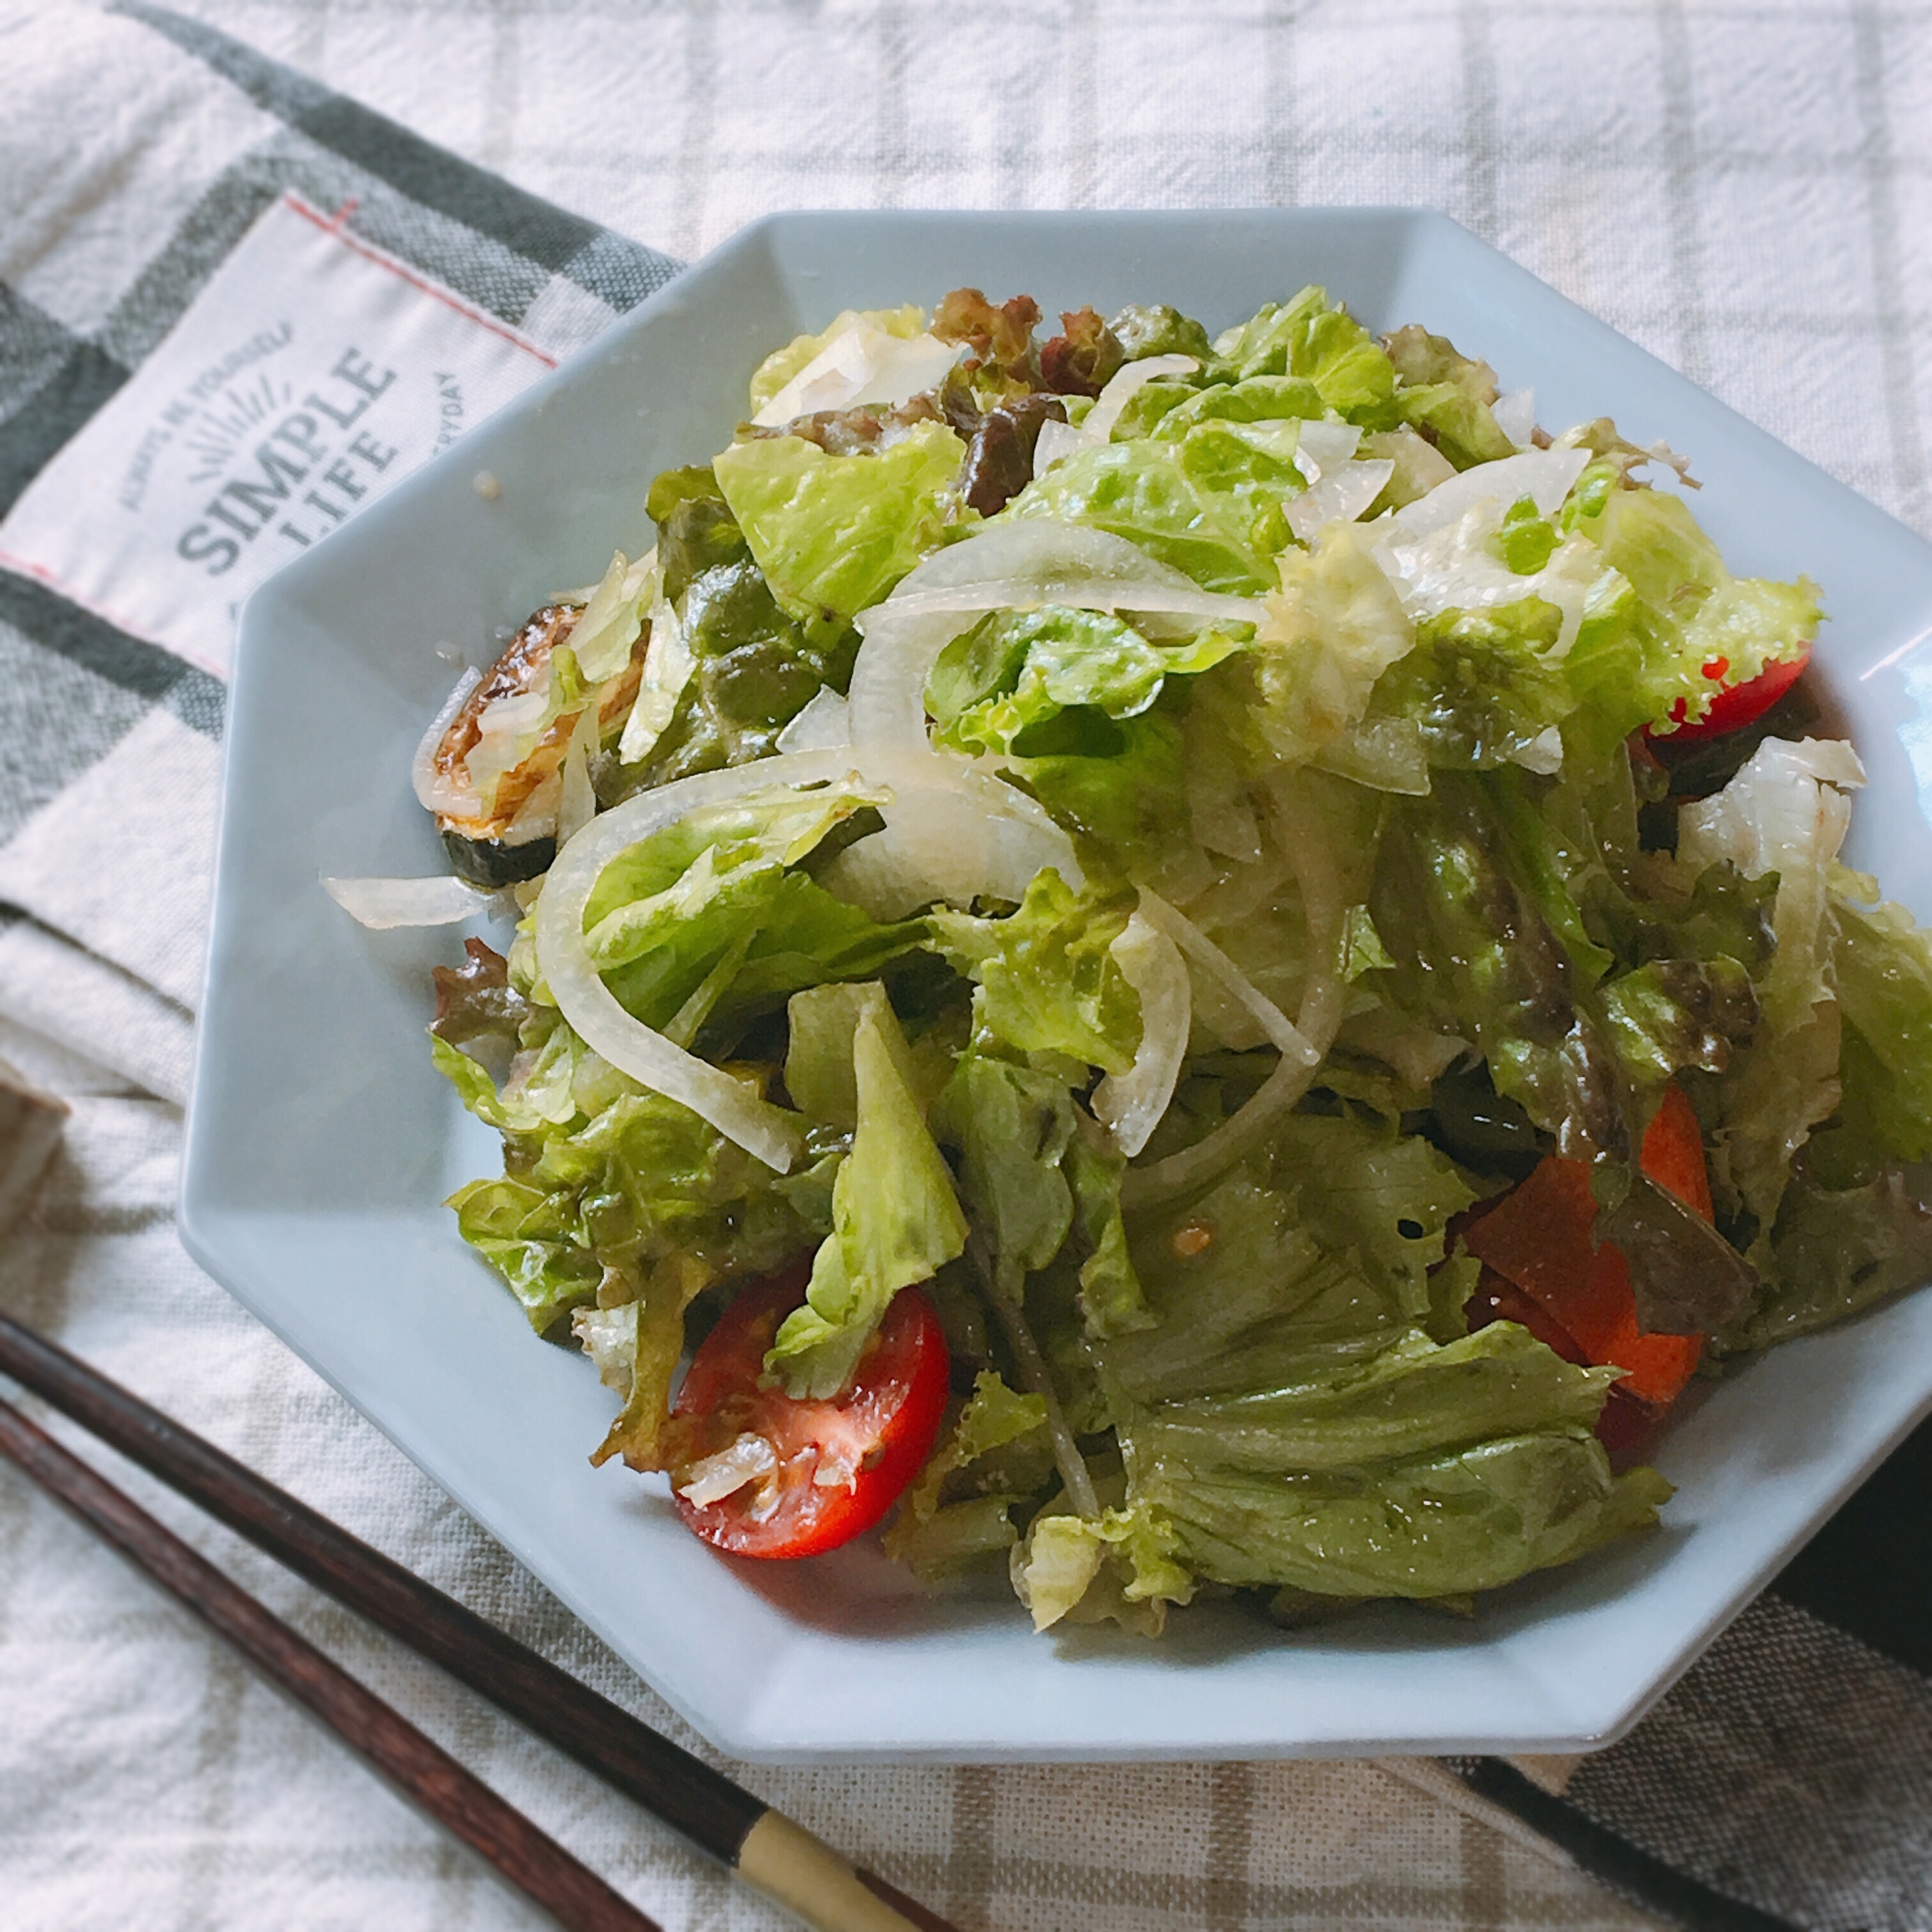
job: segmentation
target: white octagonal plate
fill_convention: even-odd
[[[866,1546],[795,1567],[724,1560],[676,1524],[662,1481],[586,1463],[611,1406],[586,1358],[533,1340],[517,1306],[457,1237],[441,1199],[497,1161],[496,1138],[463,1114],[425,1051],[429,965],[456,952],[451,933],[364,933],[318,890],[318,875],[437,871],[440,849],[408,781],[411,749],[452,676],[440,642],[480,658],[494,630],[650,541],[643,489],[658,468],[704,460],[727,440],[757,359],[842,308],[930,302],[957,284],[1036,295],[1044,310],[1168,299],[1218,328],[1316,280],[1378,330],[1419,320],[1493,363],[1506,388],[1532,384],[1546,424],[1611,414],[1634,440],[1689,451],[1705,485],[1696,508],[1740,571],[1818,579],[1832,614],[1818,662],[1871,769],[1849,852],[1923,918],[1932,913],[1932,729],[1915,701],[1932,692],[1932,553],[1907,530],[1441,216],[1354,210],[1236,213],[790,214],[750,228],[383,502],[258,590],[244,612],[227,732],[227,783],[210,964],[181,1216],[188,1248],[723,1748],[753,1758],[1157,1758],[1588,1748],[1626,1729],[1932,1402],[1932,1294],[1918,1293],[1751,1363],[1673,1427],[1658,1460],[1678,1490],[1660,1533],[1503,1593],[1466,1625],[1397,1605],[1295,1636],[1228,1605],[1179,1614],[1160,1644],[1092,1630],[1037,1638],[1009,1596],[928,1598]],[[488,502],[470,485],[484,468],[503,486]]]

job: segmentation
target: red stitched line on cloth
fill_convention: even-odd
[[[75,590],[46,566],[0,550],[0,567],[43,582],[66,600],[128,636],[156,647],[202,670],[226,685],[230,670],[218,667],[212,659],[165,639],[98,601]]]
[[[556,368],[556,361],[501,322],[468,304],[448,290],[413,272],[396,258],[350,234],[345,223],[356,205],[354,200],[344,204],[333,218],[326,215],[290,190],[285,190],[281,200],[294,212],[344,244],[426,294],[538,359],[548,368]]]

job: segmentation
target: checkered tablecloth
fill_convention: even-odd
[[[926,0],[205,1],[183,10],[0,4],[0,1056],[71,1105],[64,1143],[0,1244],[0,1300],[658,1724],[689,1733],[526,1575],[184,1257],[171,1218],[206,900],[227,638],[211,607],[169,597],[148,564],[101,565],[118,499],[161,490],[120,433],[200,380],[159,373],[244,247],[327,250],[350,315],[395,314],[462,368],[471,403],[516,386],[523,364],[561,358],[745,219],[780,207],[1412,203],[1444,209],[1916,527],[1932,531],[1932,12],[1869,5],[1378,4],[1378,0],[924,4]],[[477,1927],[535,1917],[10,1470],[0,1467],[0,1923],[10,1928]],[[741,1772],[753,1787],[975,1932],[1003,1928],[1619,1928],[1650,1923],[1462,1785],[1451,1767],[1403,1763]],[[1932,1627],[1922,1449],[1753,1609],[1629,1743],[1584,1765],[1569,1785],[1577,1807],[1686,1872],[1820,1932],[1932,1929]],[[670,1927],[776,1928],[778,1918],[471,1697],[115,1465],[111,1471]],[[440,305],[434,319],[349,260]],[[210,335],[212,369],[243,354]]]

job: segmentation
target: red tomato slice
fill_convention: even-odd
[[[1704,1337],[1646,1333],[1639,1329],[1624,1254],[1611,1243],[1591,1248],[1590,1232],[1596,1211],[1585,1162],[1550,1156],[1498,1205],[1468,1226],[1464,1244],[1485,1265],[1485,1286],[1492,1275],[1516,1288],[1588,1363],[1620,1366],[1629,1373],[1618,1386],[1626,1395],[1655,1408],[1668,1404],[1680,1392],[1700,1359]],[[1672,1083],[1641,1144],[1640,1162],[1644,1173],[1710,1221],[1713,1209],[1698,1122],[1687,1096]],[[1571,1360],[1577,1357],[1492,1293],[1485,1303],[1482,1285],[1469,1304],[1471,1326],[1483,1320],[1517,1319]]]
[[[1754,678],[1720,689],[1704,718],[1690,725],[1679,722],[1670,732],[1655,734],[1673,746],[1692,744],[1735,730],[1754,722],[1793,687],[1809,663],[1812,646],[1807,640],[1795,657],[1772,663]],[[1704,674],[1715,681],[1723,679],[1728,670],[1727,662],[1719,657],[1704,667]],[[1683,699],[1677,699],[1672,716],[1680,722],[1688,707]]]
[[[949,1390],[949,1357],[939,1321],[927,1298],[915,1288],[900,1289],[864,1351],[847,1391],[831,1401],[793,1400],[780,1384],[764,1385],[763,1360],[781,1320],[803,1300],[803,1286],[795,1276],[749,1287],[735,1298],[697,1350],[672,1407],[669,1431],[674,1501],[688,1528],[720,1548],[750,1557],[787,1558],[820,1554],[856,1537],[882,1519],[928,1458],[940,1430]],[[695,1502],[682,1492],[695,1479],[695,1465],[740,1443],[752,1479],[711,1502]]]

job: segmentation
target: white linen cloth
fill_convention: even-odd
[[[1932,364],[1932,16],[1867,5],[1390,5],[1359,0],[944,6],[854,0],[416,6],[409,0],[190,0],[183,9],[324,83],[299,99],[216,78],[219,60],[124,13],[0,3],[0,399],[76,341],[141,362],[141,277],[204,276],[242,229],[212,220],[206,189],[270,155],[305,184],[327,172],[331,89],[607,230],[517,299],[522,332],[561,355],[663,273],[627,235],[691,257],[775,207],[1406,203],[1440,207],[1920,530],[1929,529],[1926,401]],[[205,672],[89,659],[87,638],[54,651],[0,602],[0,1055],[72,1104],[65,1144],[0,1250],[0,1302],[661,1726],[693,1742],[662,1705],[379,1435],[185,1260],[171,1224],[213,807],[219,691]],[[0,1922],[12,1928],[478,1927],[538,1918],[10,1468],[0,1464]],[[973,1931],[1176,1927],[1617,1928],[1648,1923],[1432,1765],[740,1771],[752,1787]],[[781,1920],[545,1747],[98,1451],[85,1451],[669,1927],[766,1928]],[[1927,1892],[1911,1887],[1823,1903],[1817,1924],[1932,1927]],[[27,460],[0,421],[0,479]],[[133,799],[155,813],[138,844],[123,812]]]

